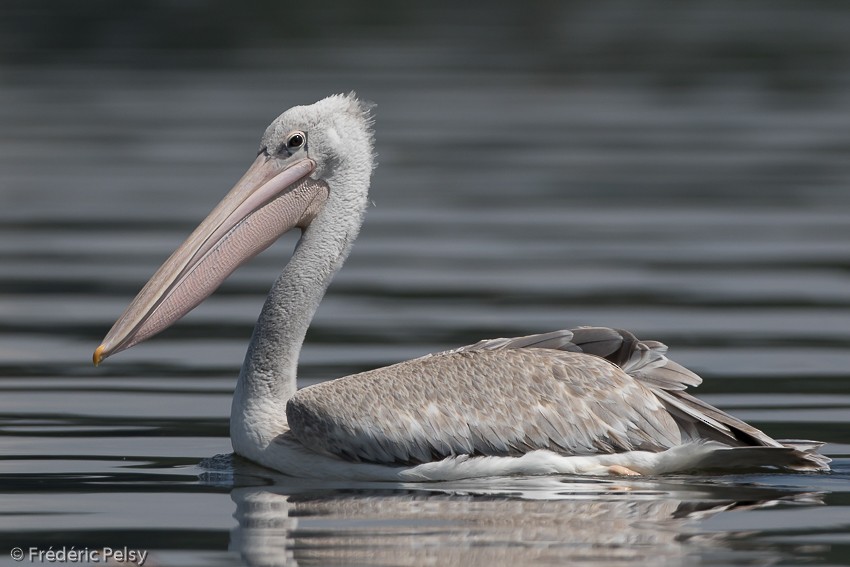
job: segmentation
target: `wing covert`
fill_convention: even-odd
[[[293,434],[307,447],[351,460],[384,463],[421,463],[459,454],[507,456],[522,454],[535,449],[547,449],[572,456],[638,450],[659,451],[682,442],[678,426],[652,391],[614,365],[596,356],[529,345],[519,348],[478,348],[474,347],[433,355],[301,389],[287,404],[287,418]]]

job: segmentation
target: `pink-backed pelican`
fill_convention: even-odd
[[[273,285],[259,317],[234,391],[230,436],[235,453],[283,473],[301,477],[401,481],[440,480],[518,474],[657,474],[705,469],[767,468],[808,471],[828,470],[829,459],[817,453],[818,442],[778,440],[685,392],[701,382],[700,377],[665,357],[666,346],[656,341],[641,341],[629,332],[597,326],[512,338],[493,339],[296,390],[297,361],[307,328],[332,278],[347,257],[363,219],[373,167],[373,138],[371,109],[352,94],[331,96],[311,105],[290,108],[270,124],[262,138],[257,160],[186,241],[167,259],[116,322],[94,354],[94,363],[147,339],[174,323],[210,295],[232,271],[290,230],[299,227],[302,235],[287,266]]]

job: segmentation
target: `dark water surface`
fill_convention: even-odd
[[[50,2],[12,3],[0,10],[0,369],[0,564],[13,564],[7,549],[122,548],[149,550],[148,565],[645,565],[850,565],[850,38],[850,13],[839,3],[713,5],[645,3],[645,12],[620,3],[439,8],[385,8],[384,19],[331,2],[329,28],[303,8],[281,30],[266,21],[283,16],[271,3],[248,3],[252,17],[227,7],[100,7],[79,13]],[[365,229],[315,319],[300,361],[302,385],[489,338],[589,324],[624,328],[671,345],[671,357],[703,375],[700,396],[777,436],[820,439],[835,462],[832,474],[703,476],[651,479],[523,478],[415,486],[312,483],[287,479],[228,456],[230,397],[255,317],[294,241],[289,237],[237,272],[220,291],[176,327],[94,369],[90,352],[143,283],[250,164],[264,126],[286,107],[352,88],[377,103],[378,167]],[[199,26],[194,40],[175,21]]]

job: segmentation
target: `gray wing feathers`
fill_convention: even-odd
[[[493,350],[527,348],[538,348],[576,352],[581,352],[580,348],[572,342],[574,334],[572,330],[560,330],[552,332],[511,338],[486,339],[472,345],[459,348],[450,352],[470,352],[482,350]]]
[[[568,352],[581,352],[605,358],[620,367],[626,373],[648,384],[667,390],[683,390],[690,386],[698,386],[702,381],[699,376],[666,357],[667,346],[657,341],[640,341],[631,333],[625,330],[601,327],[582,327],[514,338],[502,338],[485,340],[449,352],[462,352],[526,348],[540,348],[560,350]]]
[[[642,341],[626,330],[600,327],[583,327],[575,329],[511,339],[497,339],[479,342],[476,346],[488,343],[499,345],[498,341],[506,341],[496,348],[521,348],[524,343],[533,344],[537,340],[544,340],[551,344],[557,336],[564,344],[560,349],[583,352],[602,357],[621,367],[624,372],[648,386],[678,423],[686,439],[693,440],[713,440],[734,446],[760,446],[777,447],[784,446],[756,428],[692,396],[684,391],[689,386],[698,386],[702,381],[698,375],[666,357],[667,345],[657,341]]]
[[[456,454],[496,455],[520,455],[534,449],[549,449],[563,454],[580,455],[640,450],[658,451],[682,442],[677,424],[650,390],[605,360],[582,354],[533,347],[503,350],[479,349],[435,355],[301,389],[287,404],[287,417],[292,432],[305,446],[349,459],[386,463],[421,463]]]

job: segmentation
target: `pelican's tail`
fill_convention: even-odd
[[[781,439],[777,441],[785,447],[792,449],[804,462],[800,465],[796,467],[790,467],[794,470],[805,471],[829,471],[830,458],[817,452],[824,444],[824,442],[808,440],[793,440]]]
[[[795,441],[781,447],[758,446],[754,447],[719,447],[702,453],[693,468],[697,470],[708,470],[739,471],[743,470],[768,468],[801,472],[811,472],[828,471],[830,459],[815,452],[816,448],[822,444],[804,441],[799,443],[806,444],[804,448],[797,447]],[[711,441],[708,445],[715,446]]]
[[[628,454],[627,460],[619,464],[642,474],[653,475],[699,471],[738,472],[760,470],[807,472],[819,472],[828,471],[831,459],[815,452],[822,444],[817,442],[797,440],[782,440],[783,446],[746,446],[732,447],[716,441],[693,442],[654,454],[635,452]]]

